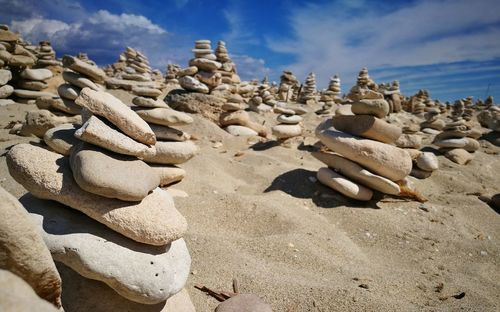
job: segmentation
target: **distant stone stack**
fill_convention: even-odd
[[[452,107],[451,111],[451,115],[450,118],[454,121],[458,121],[463,119],[462,117],[464,113],[465,109],[465,106],[463,100],[457,100]]]
[[[25,103],[34,104],[36,100],[41,97],[48,97],[55,96],[55,94],[42,91],[48,88],[47,82],[53,75],[49,69],[43,68],[36,69],[28,68],[23,69],[18,69],[17,73],[19,73],[14,79],[14,83],[16,88],[14,91],[14,95],[18,97],[17,102],[21,102]]]
[[[62,62],[56,59],[56,54],[49,41],[41,41],[35,51],[36,55],[38,58],[36,65],[37,68],[41,68],[51,66],[62,66]]]
[[[301,123],[303,119],[301,116],[297,115],[295,111],[291,109],[287,108],[275,107],[274,112],[281,114],[277,116],[278,125],[272,126],[272,134],[279,140],[284,140],[302,135],[303,129]]]
[[[89,59],[88,54],[83,52],[79,52],[77,56],[77,58],[92,66],[96,66],[96,64],[93,60]]]
[[[278,90],[278,100],[283,101],[296,101],[300,84],[296,77],[295,77],[291,71],[284,71],[280,77],[280,84]]]
[[[439,118],[441,114],[441,110],[440,109],[436,107],[429,110],[424,114],[424,117],[425,121],[420,124],[420,127],[423,133],[429,133],[429,131],[424,131],[427,129],[431,129],[437,131],[442,131],[446,124],[444,120]]]
[[[218,71],[222,75],[221,81],[223,84],[227,84],[231,85],[240,83],[242,81],[237,73],[236,64],[230,59],[226,45],[224,41],[218,41],[218,44],[215,53],[218,62],[222,63],[222,67]]]
[[[400,187],[397,181],[402,181],[410,174],[412,167],[412,160],[408,152],[392,145],[398,140],[402,132],[400,128],[381,119],[387,112],[386,108],[376,107],[378,108],[362,105],[352,112],[356,115],[344,116],[333,116],[331,120],[332,127],[328,128],[328,124],[322,124],[316,130],[316,135],[320,140],[330,151],[316,151],[312,155],[329,167],[320,168],[317,174],[318,180],[323,184],[335,190],[348,197],[366,202],[372,198],[374,190],[385,194],[396,195],[400,194]],[[367,86],[359,83],[361,89]],[[359,97],[355,97],[358,102]]]
[[[401,111],[402,109],[402,99],[399,82],[398,80],[392,82],[391,86],[386,86],[384,90],[380,92],[384,93],[384,96],[389,105],[389,113],[397,113]]]
[[[251,120],[250,115],[245,111],[246,105],[242,97],[238,94],[232,94],[227,100],[227,102],[221,107],[224,112],[220,115],[219,122],[220,126],[225,128],[226,131],[236,136],[245,136],[258,135],[263,137],[267,137],[267,129],[262,125]]]
[[[377,92],[378,88],[373,87],[375,84],[368,74],[368,70],[364,67],[358,75],[357,84],[352,87],[347,97],[352,101],[351,108],[352,113],[357,114],[368,114],[376,116],[378,118],[383,118],[387,116],[390,110],[388,102],[384,98],[384,94]]]
[[[13,147],[6,156],[10,174],[34,196],[43,199],[56,201],[64,205],[39,202],[26,207],[36,219],[36,223],[54,259],[86,278],[103,282],[115,291],[116,302],[128,300],[134,305],[143,304],[138,310],[147,310],[146,305],[159,304],[166,307],[173,296],[182,296],[181,304],[174,309],[195,311],[183,288],[189,275],[191,259],[183,237],[187,229],[186,219],[176,210],[171,193],[158,187],[170,183],[184,175],[182,169],[168,166],[182,163],[193,157],[197,149],[192,142],[162,142],[159,135],[137,114],[117,98],[106,92],[83,88],[75,102],[84,108],[84,124],[76,129],[67,124],[56,128],[44,140],[55,152],[28,144],[20,144]],[[176,120],[179,116],[174,114],[169,120]],[[82,310],[93,310],[89,307],[78,307]],[[109,306],[110,302],[100,302],[104,306]]]
[[[317,93],[316,82],[315,74],[312,72],[307,76],[301,91],[300,93],[300,97],[298,101],[300,103],[305,104],[309,104],[316,103],[316,97]]]
[[[170,63],[167,66],[167,68],[165,78],[165,82],[168,84],[178,84],[179,82],[177,78],[178,77],[178,73],[181,71],[181,67],[179,65]]]
[[[138,51],[128,46],[125,51],[120,55],[118,61],[115,63],[106,67],[106,71],[108,74],[108,76],[126,80],[139,81],[153,81],[152,74],[153,71],[149,64],[149,61],[145,55]]]
[[[197,40],[195,43],[195,47],[192,51],[194,54],[194,58],[189,61],[189,67],[181,70],[178,80],[180,85],[185,89],[189,91],[203,93],[207,93],[219,86],[222,82],[222,76],[219,71],[222,67],[221,63],[217,61],[217,56],[213,53],[210,40]]]
[[[473,105],[473,98],[469,96],[463,100],[464,106],[464,111],[462,117],[464,120],[469,121],[472,119],[474,110]]]
[[[418,116],[422,117],[426,110],[427,105],[425,103],[430,104],[430,99],[428,91],[423,89],[418,91],[415,95],[410,97],[409,99],[404,105],[405,110],[414,114]]]
[[[494,131],[499,132],[500,132],[500,108],[497,106],[492,105],[487,108],[481,111],[477,116],[478,121],[483,127],[488,128]],[[492,97],[490,101],[493,101]]]
[[[324,103],[322,109],[315,113],[320,114],[329,114],[336,103],[338,104],[342,102],[341,95],[341,89],[340,78],[336,75],[330,78],[329,84],[327,90],[321,94],[320,102]]]
[[[479,149],[480,145],[477,139],[481,136],[481,132],[471,127],[467,122],[467,121],[457,115],[453,115],[453,121],[446,124],[442,132],[435,137],[433,144],[439,147],[441,152],[449,159],[454,162],[460,164],[466,164],[472,160],[474,156],[472,153]]]

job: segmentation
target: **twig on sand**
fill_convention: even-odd
[[[233,278],[233,292],[237,294],[239,293],[239,284],[237,279],[235,278]]]
[[[223,291],[219,291],[213,290],[205,286],[197,285],[194,286],[194,287],[206,293],[214,298],[219,301],[222,302],[228,299],[237,295],[237,293]]]

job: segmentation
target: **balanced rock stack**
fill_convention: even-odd
[[[410,97],[408,101],[403,105],[406,111],[410,112],[414,114],[422,117],[425,112],[426,106],[425,102],[429,99],[429,95],[427,91],[425,90],[419,90],[414,96]]]
[[[235,63],[230,59],[226,45],[224,41],[218,41],[217,47],[215,51],[215,54],[218,62],[222,64],[221,68],[217,71],[222,75],[221,81],[223,84],[227,84],[231,85],[240,83],[241,80],[237,72]]]
[[[223,104],[222,109],[224,112],[220,115],[219,122],[222,127],[225,127],[225,130],[231,134],[237,136],[251,136],[258,135],[263,137],[267,137],[267,129],[262,125],[251,120],[249,113],[244,110],[247,106],[244,102],[244,99],[238,94],[233,94],[228,97],[227,102]]]
[[[11,96],[14,91],[14,87],[12,85],[8,84],[9,82],[12,78],[12,74],[10,70],[2,68],[2,66],[0,66],[0,106],[3,106],[16,103],[12,100],[7,98]],[[0,49],[0,56],[2,52],[2,51],[4,51]],[[0,44],[0,47],[4,46]]]
[[[300,97],[298,100],[299,103],[308,104],[316,103],[316,96],[317,92],[316,85],[316,81],[315,74],[312,72],[307,76],[304,84],[300,93]]]
[[[488,128],[494,131],[500,132],[500,108],[494,105],[494,101],[492,96],[489,96],[486,100],[484,104],[484,108],[477,116],[478,121],[483,127]]]
[[[378,91],[377,85],[371,79],[368,74],[368,70],[364,67],[358,75],[357,84],[352,87],[347,97],[352,100],[351,109],[352,113],[362,115],[366,114],[375,116],[378,118],[383,118],[388,115],[390,111],[388,102],[384,99],[384,95]]]
[[[399,81],[395,80],[392,84],[383,91],[385,98],[389,105],[389,112],[392,113],[397,113],[401,111],[402,109],[402,98],[401,94]]]
[[[439,147],[439,150],[444,153],[445,157],[456,163],[463,165],[471,161],[474,157],[472,153],[479,149],[480,145],[477,139],[481,136],[481,132],[475,129],[472,129],[470,125],[455,112],[454,121],[448,123],[444,126],[443,131],[434,138],[433,144]]]
[[[472,119],[474,110],[473,107],[473,98],[470,96],[464,99],[463,98],[464,109],[464,113],[463,111],[462,117],[464,120],[469,121]]]
[[[340,78],[336,75],[330,78],[330,81],[327,90],[321,94],[320,102],[324,103],[321,109],[315,113],[320,114],[329,114],[336,103],[338,104],[342,102],[341,96],[341,89]]]
[[[39,68],[51,66],[62,66],[62,62],[56,59],[56,54],[49,41],[41,41],[36,49],[35,53],[38,58],[37,62],[36,63],[36,67]]]
[[[176,209],[171,194],[158,186],[183,174],[181,169],[163,166],[182,163],[194,156],[196,149],[193,143],[157,141],[158,136],[140,116],[111,94],[86,87],[82,89],[75,102],[84,108],[85,123],[79,129],[63,126],[54,129],[53,135],[45,138],[48,145],[58,153],[28,144],[15,145],[6,156],[10,174],[34,196],[39,198],[56,201],[66,206],[47,204],[43,209],[39,203],[28,209],[35,216],[44,240],[56,261],[64,264],[85,278],[103,282],[116,292],[112,299],[107,298],[106,302],[92,301],[97,305],[109,305],[108,300],[115,302],[129,300],[132,305],[168,305],[169,298],[182,291],[188,276],[191,259],[183,238],[187,228],[186,220]],[[190,300],[181,292],[184,307],[192,307]],[[162,165],[151,167],[146,162]],[[82,289],[73,296],[78,297]],[[87,300],[80,300],[84,305]]]
[[[295,77],[291,71],[287,71],[285,70],[280,77],[280,83],[278,91],[278,100],[289,102],[287,101],[296,101],[299,92],[300,84],[296,77]]]
[[[126,80],[141,81],[152,81],[152,69],[146,56],[140,52],[128,46],[125,51],[120,55],[117,62],[107,67],[108,72],[112,71],[114,73],[110,76],[117,78]]]
[[[25,68],[13,79],[17,89],[14,90],[14,95],[18,97],[18,102],[35,103],[36,99],[41,97],[48,96],[55,96],[54,94],[42,91],[48,88],[47,82],[53,75],[49,69],[43,68],[34,69],[30,68]]]
[[[316,151],[312,155],[329,167],[319,169],[317,176],[320,182],[351,198],[364,201],[371,200],[374,190],[387,194],[396,195],[400,194],[400,188],[397,182],[403,180],[410,174],[412,167],[412,160],[408,152],[393,145],[401,134],[401,128],[390,124],[379,118],[380,114],[368,112],[361,114],[355,112],[355,115],[345,116],[333,116],[331,120],[333,127],[328,128],[327,124],[318,125],[316,133],[322,144],[333,152]]]
[[[96,66],[96,63],[88,57],[88,54],[83,52],[79,52],[77,56],[78,59],[83,61],[88,64],[94,66]]]
[[[222,83],[222,76],[219,71],[222,67],[221,63],[217,61],[217,56],[213,53],[210,40],[197,40],[195,43],[195,47],[192,51],[194,54],[194,58],[189,61],[189,67],[181,70],[178,74],[179,76],[179,84],[185,89],[189,91],[204,93],[208,93]]]
[[[297,115],[293,109],[279,107],[275,107],[273,112],[279,113],[277,120],[279,124],[272,127],[272,134],[279,140],[285,140],[290,138],[299,136],[302,134],[303,130],[301,123],[303,119],[301,116]]]
[[[439,117],[441,114],[441,110],[438,108],[430,108],[424,115],[424,117],[425,121],[420,124],[421,130],[422,132],[430,134],[436,134],[440,132],[444,128],[446,124],[444,120],[440,119]]]
[[[179,65],[170,63],[168,65],[167,63],[167,68],[165,78],[165,82],[168,84],[178,84],[179,82],[177,78],[178,73],[181,71],[181,67]]]

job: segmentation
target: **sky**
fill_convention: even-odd
[[[368,67],[370,76],[378,83],[399,80],[404,95],[412,95],[420,89],[428,89],[432,98],[450,102],[470,95],[479,100],[491,95],[500,101],[500,0],[415,0],[411,1],[325,0],[266,0],[241,1],[235,0],[136,0],[0,0],[0,23],[9,24],[12,30],[20,32],[25,39],[35,43],[41,40],[50,40],[58,56],[85,52],[100,65],[114,63],[126,46],[137,48],[148,57],[153,67],[164,71],[169,62],[187,66],[195,40],[210,39],[215,50],[217,40],[224,41],[242,79],[261,79],[268,74],[271,81],[278,81],[282,70],[291,70],[302,83],[309,72],[315,72],[318,89],[326,88],[331,76],[338,74],[341,79],[343,92],[349,92],[361,67]]]

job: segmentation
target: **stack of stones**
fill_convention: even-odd
[[[284,140],[302,135],[303,129],[301,123],[303,118],[297,114],[293,109],[279,107],[275,107],[273,112],[281,114],[277,116],[278,125],[272,126],[272,134],[279,140]]]
[[[111,76],[117,78],[126,80],[141,81],[152,81],[152,73],[153,71],[149,64],[149,61],[145,55],[138,51],[128,46],[125,51],[120,55],[118,61],[112,65],[108,65],[107,72],[112,72]]]
[[[14,91],[14,87],[7,83],[12,79],[12,74],[10,70],[2,68],[0,67],[0,106],[10,105],[16,103],[12,100],[7,98],[11,96]],[[2,50],[0,50],[0,55],[2,52]],[[0,45],[1,48],[4,45]]]
[[[113,302],[129,301],[131,305],[143,304],[141,311],[148,309],[146,305],[167,305],[173,296],[182,290],[188,277],[191,259],[183,238],[187,228],[186,219],[176,210],[172,196],[169,192],[158,187],[175,178],[180,169],[166,166],[185,162],[195,155],[196,146],[189,142],[161,142],[157,140],[160,136],[136,113],[111,94],[85,87],[74,102],[83,107],[84,124],[77,129],[68,124],[54,129],[50,136],[45,137],[46,142],[54,152],[28,144],[15,145],[6,156],[10,174],[34,196],[39,198],[56,201],[66,206],[47,205],[43,209],[38,205],[34,205],[31,211],[36,217],[43,237],[55,260],[62,263],[88,279],[101,281],[114,290]],[[179,309],[193,306],[187,296]],[[93,302],[98,306],[108,306],[109,302]],[[147,163],[162,164],[152,167]],[[85,292],[84,288],[77,293]]]
[[[477,119],[481,126],[488,128],[494,131],[500,132],[500,108],[494,105],[494,101],[492,96],[490,96],[485,100],[482,111],[477,115]]]
[[[319,169],[317,177],[320,182],[350,198],[363,201],[368,201],[373,197],[373,190],[386,194],[397,195],[401,192],[397,182],[403,180],[410,174],[412,167],[412,160],[408,152],[393,145],[401,134],[401,128],[390,124],[379,118],[382,113],[376,114],[370,109],[363,113],[359,112],[349,116],[333,116],[331,120],[333,127],[323,124],[317,128],[316,134],[320,140],[331,152],[316,151],[312,155],[329,167]]]
[[[463,100],[464,108],[464,112],[462,116],[463,119],[467,121],[469,121],[472,119],[474,110],[473,107],[473,98],[470,96],[464,99]]]
[[[442,132],[435,137],[433,144],[439,147],[439,150],[444,153],[445,157],[458,164],[466,164],[474,158],[472,153],[479,149],[480,145],[477,139],[481,136],[481,132],[475,129],[472,129],[465,119],[464,120],[458,111],[462,111],[459,106],[453,113],[452,121],[445,125]]]
[[[181,71],[181,67],[179,65],[170,63],[168,65],[167,63],[167,68],[165,78],[165,82],[168,84],[173,84],[175,85],[179,83],[179,82],[177,78],[178,73]]]
[[[291,71],[284,70],[280,78],[280,84],[278,90],[278,100],[289,102],[287,101],[297,101],[298,92],[300,87],[300,84],[296,78]]]
[[[373,86],[377,86],[369,76],[367,68],[363,68],[360,72],[357,79],[357,84],[352,87],[347,97],[353,101],[351,108],[352,113],[357,114],[367,114],[375,116],[378,118],[383,118],[388,115],[390,110],[388,102],[384,99],[384,95],[376,90],[379,89]]]
[[[96,66],[96,63],[90,59],[89,60],[88,54],[83,52],[79,52],[77,56],[78,59],[83,61],[88,64],[94,66]]]
[[[243,98],[238,94],[231,94],[228,98],[226,103],[223,104],[222,109],[224,111],[219,118],[219,123],[221,127],[225,127],[225,130],[231,134],[237,136],[251,136],[258,135],[263,137],[267,137],[267,129],[262,125],[251,120],[249,114],[245,111],[246,105]]]
[[[217,61],[217,56],[213,53],[210,40],[197,40],[195,43],[195,47],[192,51],[194,54],[194,58],[189,61],[189,67],[184,69],[179,72],[179,84],[185,89],[189,91],[204,93],[208,93],[212,90],[220,85],[222,81],[222,76],[219,71],[222,67],[221,63]]]
[[[425,90],[420,90],[406,102],[404,106],[405,106],[406,111],[410,112],[414,114],[422,117],[425,112],[426,106],[425,102],[429,99],[429,95],[427,91]]]
[[[35,53],[38,58],[36,65],[37,68],[52,66],[62,66],[62,62],[56,59],[56,54],[49,41],[41,41],[35,51]]]
[[[324,102],[322,109],[317,112],[319,114],[329,114],[336,103],[338,104],[342,102],[341,95],[340,97],[341,92],[341,88],[340,79],[337,74],[333,76],[335,77],[331,77],[327,90],[321,94],[320,102]]]
[[[431,176],[433,172],[439,169],[439,163],[437,158],[434,153],[428,152],[423,152],[419,150],[413,149],[407,149],[407,150],[411,156],[413,162],[413,166],[411,172],[411,176],[421,179],[425,179]]]
[[[34,104],[36,100],[41,97],[46,97],[55,96],[54,94],[42,91],[48,88],[47,82],[53,75],[49,69],[43,68],[34,69],[30,68],[25,68],[14,78],[14,82],[17,88],[14,91],[14,95],[18,97],[18,102],[22,102],[27,103]]]
[[[298,101],[299,103],[308,104],[316,103],[316,95],[317,91],[316,86],[316,80],[315,75],[312,71],[306,78],[305,82],[300,93],[300,97]]]
[[[398,82],[397,80],[392,82],[392,84],[383,91],[385,98],[389,105],[389,112],[392,113],[397,113],[401,111],[402,109],[402,97],[401,95],[399,81]]]
[[[222,64],[221,68],[217,71],[222,75],[221,81],[223,84],[227,84],[231,85],[240,83],[241,81],[240,77],[238,76],[235,63],[230,59],[226,45],[224,41],[218,41],[217,47],[215,51],[215,54],[218,62]]]
[[[425,121],[420,124],[421,131],[425,133],[432,134],[437,134],[441,131],[442,131],[445,126],[445,121],[439,118],[441,114],[441,110],[440,109],[436,107],[437,108],[432,108],[427,111],[424,115],[424,117]]]

